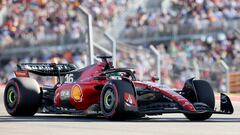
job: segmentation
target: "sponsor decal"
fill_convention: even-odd
[[[29,77],[29,75],[28,71],[16,71],[14,72],[16,77]]]
[[[124,95],[125,107],[137,107],[137,104],[134,96],[131,94],[125,92]]]
[[[71,96],[74,100],[76,102],[82,102],[83,93],[81,87],[77,84],[73,86],[71,90]]]
[[[62,90],[60,93],[60,99],[63,100],[68,100],[70,97],[70,91],[68,90]]]
[[[27,65],[24,65],[24,69],[25,68],[28,70],[46,70],[51,71],[49,70],[54,70],[54,68],[49,65],[51,64],[31,64]]]

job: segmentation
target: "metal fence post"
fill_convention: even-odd
[[[93,39],[92,24],[92,18],[91,14],[84,9],[83,7],[79,6],[80,11],[83,11],[81,12],[87,16],[88,33],[88,46],[87,50],[88,54],[88,64],[93,64],[94,62],[94,54],[93,43]]]
[[[112,54],[113,62],[113,66],[116,67],[116,41],[113,37],[106,33],[103,34],[112,42]]]
[[[193,60],[193,64],[195,73],[195,77],[196,79],[200,79],[200,75],[199,66],[197,62],[197,59],[195,57]]]
[[[153,51],[156,56],[157,64],[156,62],[156,66],[157,70],[156,68],[157,72],[157,77],[159,78],[158,82],[161,83],[161,62],[160,64],[161,60],[161,57],[159,51],[152,45],[150,45],[150,49]]]
[[[94,47],[95,47],[102,51],[108,55],[112,55],[112,52],[103,47],[97,43],[95,42],[93,42]]]
[[[230,83],[229,72],[230,74],[229,70],[229,66],[222,60],[220,60],[220,64],[222,65],[226,72],[227,84],[227,93],[229,93],[230,89]]]

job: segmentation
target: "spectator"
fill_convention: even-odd
[[[114,1],[99,0],[95,1],[91,0],[10,0],[8,1],[3,1],[0,7],[1,11],[8,9],[5,21],[0,21],[1,26],[0,35],[1,42],[0,44],[0,48],[9,47],[13,47],[17,45],[26,45],[49,44],[62,44],[66,41],[68,43],[74,43],[79,42],[79,39],[81,39],[81,33],[85,33],[86,29],[82,27],[85,22],[82,22],[79,15],[78,7],[80,4],[88,10],[92,15],[94,20],[93,25],[100,28],[107,28],[114,16],[123,11],[122,8],[127,2],[123,0],[119,1],[119,0]]]
[[[171,0],[167,1],[161,1],[161,7],[154,8],[149,10],[145,9],[141,6],[137,9],[136,13],[127,16],[125,29],[124,29],[122,34],[124,38],[141,38],[146,34],[150,37],[155,34],[157,34],[160,32],[166,35],[167,33],[176,31],[174,25],[178,25],[177,30],[178,34],[190,33],[190,34],[203,31],[218,30],[224,28],[226,23],[231,23],[232,19],[233,20],[239,19],[240,15],[240,0],[231,0],[230,2],[227,0],[216,1],[214,0]],[[147,30],[142,30],[143,28],[147,28]]]

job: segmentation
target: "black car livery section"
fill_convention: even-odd
[[[76,67],[75,65],[71,64],[64,64],[46,63],[22,63],[24,64],[19,64],[17,65],[18,71],[22,71],[27,70],[27,71],[38,75],[45,76],[58,76],[60,80],[61,83],[67,82],[68,83],[74,82],[78,80],[82,73],[86,70],[94,66],[95,64],[87,66],[87,67],[81,69]],[[72,78],[70,81],[69,78]]]
[[[71,71],[73,71],[77,69],[77,67],[75,65],[71,64],[63,64],[47,63],[21,63],[23,64],[18,64],[17,66],[18,70],[26,70],[30,72],[34,73],[38,75],[45,76],[55,76],[64,75],[70,72]]]

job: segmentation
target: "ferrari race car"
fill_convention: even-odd
[[[109,59],[112,56],[99,56],[100,62],[80,69],[71,64],[27,63],[17,64],[18,69],[15,72],[16,77],[9,80],[6,86],[4,94],[4,99],[5,107],[8,113],[13,116],[32,116],[36,113],[61,114],[69,114],[103,116],[108,119],[115,120],[125,120],[129,118],[143,117],[146,115],[159,115],[165,113],[183,113],[187,119],[200,121],[210,118],[213,113],[224,114],[233,114],[233,106],[228,96],[222,93],[221,92],[220,109],[215,108],[215,98],[213,90],[208,82],[203,80],[195,80],[192,78],[186,81],[184,87],[180,90],[172,89],[151,81],[138,81],[134,74],[134,70],[126,68],[114,68]],[[29,73],[33,73],[40,76],[56,76],[58,79],[57,83],[52,87],[46,86],[39,86],[37,81],[29,77]]]

